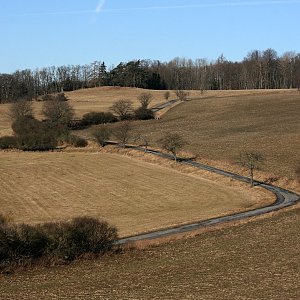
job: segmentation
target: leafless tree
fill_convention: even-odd
[[[160,144],[162,148],[163,149],[167,151],[172,153],[173,156],[175,161],[177,161],[177,154],[187,143],[182,137],[182,136],[177,133],[166,133],[162,138],[158,140],[158,144]]]
[[[265,159],[262,154],[258,152],[254,152],[250,151],[248,152],[246,151],[242,153],[241,152],[237,163],[243,167],[244,167],[249,171],[250,179],[250,186],[253,187],[254,185],[254,170],[258,170],[260,169],[260,165],[264,162]]]
[[[170,96],[170,92],[168,91],[167,90],[164,94],[164,98],[167,100],[168,100]]]
[[[59,139],[63,140],[68,136],[69,130],[68,126],[70,123],[74,115],[74,111],[67,101],[61,101],[56,98],[53,100],[44,102],[42,111],[44,116],[46,117],[47,124],[49,128],[53,129]]]
[[[70,122],[74,115],[74,111],[72,107],[70,106],[68,102],[56,99],[54,100],[44,102],[42,111],[44,116],[48,119],[47,120],[53,123],[67,124]]]
[[[138,132],[136,133],[135,142],[139,142],[139,146],[144,147],[144,150],[146,153],[149,145],[149,142],[150,140],[148,135],[140,132]]]
[[[133,106],[132,101],[124,99],[121,99],[117,101],[110,107],[111,111],[117,115],[121,120],[128,119],[133,110]]]
[[[177,98],[181,101],[186,101],[189,94],[187,91],[179,90],[177,90],[176,93]]]
[[[107,141],[109,141],[111,134],[112,133],[111,128],[110,128],[106,125],[100,125],[102,126],[98,126],[92,133],[98,144],[102,146],[103,148],[107,143]]]
[[[33,112],[33,106],[31,101],[21,100],[20,101],[14,102],[10,105],[9,111],[8,114],[12,121],[15,121],[24,117],[33,117],[34,113]]]
[[[132,127],[129,121],[123,121],[125,122],[121,122],[114,127],[113,131],[113,135],[121,145],[125,146],[126,142],[127,144],[128,142],[131,137]]]
[[[147,109],[153,98],[154,98],[152,94],[148,92],[145,92],[141,93],[138,97],[138,99],[140,103],[142,108]]]

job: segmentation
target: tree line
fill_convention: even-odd
[[[148,89],[193,90],[222,90],[300,88],[300,53],[289,51],[279,56],[274,49],[268,49],[263,51],[253,50],[240,62],[228,61],[222,54],[215,60],[176,58],[168,62],[162,62],[158,60],[134,60],[126,63],[122,62],[108,69],[104,61],[98,61],[85,65],[70,65],[57,67],[53,66],[34,70],[19,70],[11,74],[0,73],[0,103],[11,102],[21,99],[31,100],[43,95],[86,88],[105,86],[135,87]]]

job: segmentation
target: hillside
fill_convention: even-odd
[[[191,152],[204,162],[218,161],[224,168],[235,168],[234,164],[241,151],[248,150],[260,151],[267,159],[261,168],[274,176],[282,176],[294,179],[296,167],[299,163],[300,151],[300,121],[299,117],[300,105],[300,91],[283,91],[269,91],[227,92],[208,92],[202,96],[180,104],[167,112],[160,120],[153,120],[141,122],[135,122],[135,130],[148,138],[152,146],[158,146],[157,141],[163,134],[170,132],[178,132],[187,140],[188,144],[185,149]]]

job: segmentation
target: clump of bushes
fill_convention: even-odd
[[[74,135],[70,135],[68,138],[67,142],[75,147],[82,148],[86,147],[88,144],[87,140],[81,137]]]
[[[60,101],[67,101],[69,100],[64,93],[59,93],[57,94],[48,94],[44,95],[41,97],[42,101],[51,101],[55,100]]]
[[[17,148],[18,145],[17,140],[14,136],[2,136],[4,137],[0,137],[0,149],[10,149]]]
[[[78,217],[69,222],[55,222],[37,225],[19,224],[13,224],[8,222],[4,217],[0,215],[0,266],[4,268],[10,265],[25,261],[35,261],[42,258],[55,258],[60,261],[71,261],[78,258],[84,254],[88,253],[97,254],[103,254],[108,251],[112,250],[114,243],[117,238],[117,229],[106,222],[89,217]]]
[[[116,117],[110,112],[90,112],[88,113],[87,113],[83,116],[82,121],[81,120],[83,126],[97,125],[102,124],[108,123],[112,123],[117,121]]]
[[[154,112],[150,109],[143,107],[141,107],[135,110],[135,119],[140,120],[145,120],[154,119]]]
[[[38,120],[33,117],[23,117],[18,119],[12,124],[12,128],[14,132],[17,143],[17,148],[26,151],[41,151],[52,150],[57,147],[58,142],[55,130],[49,126],[47,122],[43,122]]]

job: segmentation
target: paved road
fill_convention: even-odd
[[[171,100],[162,104],[158,106],[153,107],[150,109],[154,112],[157,112],[165,108],[166,107],[170,106],[177,102],[178,101],[180,100],[175,99],[173,100]]]
[[[239,220],[272,212],[295,204],[300,200],[300,195],[285,189],[258,181],[254,181],[254,184],[266,189],[274,193],[276,197],[276,201],[272,204],[265,207],[221,217],[218,217],[202,221],[167,229],[163,229],[156,231],[124,238],[118,240],[116,244],[124,244],[129,242],[145,240],[151,240],[187,232],[201,228],[235,220]],[[179,163],[216,173],[233,179],[245,182],[250,182],[249,178],[243,176],[206,165],[189,160],[179,160]],[[153,150],[147,150],[148,153],[173,160],[174,159],[172,155],[166,154]],[[144,148],[132,146],[127,146],[125,147],[141,151],[145,151]],[[110,144],[117,144],[113,142]]]

